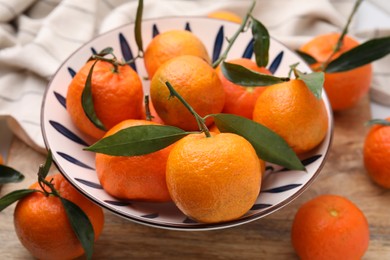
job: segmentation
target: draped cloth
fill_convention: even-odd
[[[0,136],[6,136],[5,131],[10,131],[37,151],[44,152],[45,148],[41,131],[40,116],[42,100],[48,82],[65,59],[84,43],[100,34],[119,26],[134,22],[138,1],[130,0],[90,0],[86,1],[72,0],[0,0],[0,121],[7,126],[1,128]],[[342,30],[352,9],[355,0],[273,0],[258,0],[252,15],[267,27],[271,35],[292,49],[296,49],[315,35]],[[168,16],[204,16],[213,11],[220,10],[232,11],[244,18],[252,0],[144,0],[144,19]],[[361,6],[350,27],[349,34],[362,41],[370,38],[390,35],[390,1],[366,0]],[[374,78],[371,88],[371,97],[376,101],[390,106],[390,86],[387,86],[390,81],[390,56],[374,63]]]

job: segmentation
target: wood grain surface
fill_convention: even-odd
[[[369,102],[366,98],[356,108],[334,115],[334,134],[332,147],[326,163],[319,177],[301,196],[280,210],[263,218],[241,226],[221,230],[192,232],[164,230],[136,224],[105,211],[106,222],[102,235],[95,245],[94,259],[298,259],[293,250],[290,240],[290,229],[294,215],[301,204],[314,197],[321,194],[336,194],[345,196],[355,203],[365,214],[370,226],[370,241],[369,248],[363,259],[390,259],[390,192],[379,187],[372,183],[365,173],[362,158],[362,150],[364,138],[369,129],[363,125],[370,117]],[[32,150],[19,140],[15,139],[12,144],[7,164],[26,174],[26,180],[21,183],[3,186],[0,191],[0,196],[18,188],[24,188],[36,180],[36,172],[38,165],[44,162],[44,156]],[[33,259],[21,245],[14,232],[13,221],[13,205],[0,213],[0,259]],[[53,167],[52,172],[57,171]]]

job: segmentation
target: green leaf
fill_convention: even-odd
[[[253,47],[255,55],[256,61],[257,66],[262,67],[266,67],[268,63],[269,57],[270,36],[267,29],[266,28],[261,22],[252,17],[252,33],[254,40],[254,45]]]
[[[370,40],[342,54],[337,58],[329,63],[325,69],[325,72],[329,73],[346,71],[368,64],[385,56],[390,53],[390,36]]]
[[[264,126],[249,119],[243,117],[230,114],[214,114],[215,123],[221,132],[228,132],[237,134],[243,137],[249,141],[255,149],[258,156],[263,160],[283,166],[289,169],[298,170],[305,170],[305,168],[295,153],[282,137],[281,137],[273,131]]]
[[[136,43],[138,47],[139,51],[143,52],[142,32],[142,23],[143,5],[143,0],[139,0],[138,3],[137,11],[136,16],[134,31]]]
[[[390,121],[383,119],[372,119],[368,121],[368,123],[367,121],[365,125],[368,126],[379,125],[386,126],[390,126]]]
[[[68,200],[64,198],[60,197],[60,199],[63,205],[72,228],[81,244],[85,252],[87,259],[92,259],[94,240],[94,232],[93,227],[88,217],[79,206]]]
[[[307,74],[305,74],[297,70],[296,71],[296,72],[301,80],[305,83],[308,88],[310,89],[317,99],[321,99],[322,95],[322,91],[325,79],[325,76],[323,72],[314,72]]]
[[[281,78],[269,75],[256,72],[248,69],[240,65],[224,62],[222,62],[221,66],[221,70],[224,76],[230,81],[236,84],[243,86],[254,87],[263,86],[267,86],[279,83],[286,81],[289,81],[289,78]]]
[[[1,165],[0,163],[0,184],[4,184],[11,183],[20,182],[24,179],[24,175],[12,168],[5,165]]]
[[[109,54],[113,54],[114,51],[112,47],[107,47],[105,48],[97,54],[97,55],[102,57],[107,55]]]
[[[40,165],[39,167],[38,176],[42,177],[44,179],[48,175],[52,162],[52,153],[50,149],[49,148],[45,163],[44,165]]]
[[[95,126],[104,131],[106,130],[103,124],[98,118],[95,112],[92,95],[92,76],[94,67],[98,61],[97,59],[91,67],[86,80],[85,86],[82,93],[82,106],[84,110],[84,111],[88,118]]]
[[[17,190],[10,193],[9,193],[1,198],[0,199],[0,212],[15,202],[30,194],[34,192],[36,192],[39,190],[27,189],[23,189],[21,190]]]
[[[308,54],[299,50],[296,50],[296,52],[304,61],[310,65],[314,64],[318,62],[315,58]]]
[[[89,147],[85,148],[85,150],[116,156],[134,156],[148,154],[162,149],[170,145],[189,134],[188,132],[176,127],[164,125],[141,125],[139,126],[134,126],[123,129],[110,136],[104,138]]]

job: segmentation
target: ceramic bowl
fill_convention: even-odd
[[[325,92],[323,95],[328,113],[329,121],[329,127],[325,140],[301,160],[308,171],[293,171],[285,169],[276,165],[268,164],[262,185],[261,192],[252,208],[241,218],[230,222],[214,224],[204,224],[195,222],[187,217],[172,203],[153,203],[119,200],[107,194],[100,184],[95,171],[95,155],[82,149],[95,142],[83,134],[73,125],[67,112],[65,99],[68,86],[76,72],[82,67],[91,55],[109,46],[113,47],[116,57],[129,61],[138,50],[133,34],[135,24],[128,24],[98,36],[84,45],[72,54],[60,67],[50,82],[43,100],[41,120],[43,136],[47,148],[52,150],[54,161],[59,170],[74,187],[87,197],[102,207],[129,220],[154,227],[179,230],[207,230],[225,228],[240,225],[261,218],[282,208],[299,196],[317,177],[326,160],[331,141],[333,125],[331,111]],[[142,27],[144,47],[156,34],[172,29],[183,29],[190,30],[202,40],[213,60],[217,58],[227,45],[226,37],[231,37],[238,28],[238,24],[220,20],[200,17],[180,18],[163,18],[143,21]],[[304,72],[310,72],[310,68],[298,55],[276,40],[271,38],[269,57],[270,62],[267,68],[276,76],[287,76],[291,65],[299,62],[298,69]],[[228,55],[228,59],[242,57],[253,58],[253,44],[251,32],[249,30],[240,35]],[[149,81],[145,79],[147,75],[143,65],[143,60],[138,59],[134,67],[143,80],[145,92],[148,93]]]

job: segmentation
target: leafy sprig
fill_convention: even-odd
[[[334,47],[333,51],[325,61],[320,63],[313,57],[309,54],[301,51],[296,51],[308,64],[312,65],[319,63],[315,70],[330,73],[348,71],[370,63],[384,57],[390,53],[390,37],[385,37],[370,39],[343,53],[337,58],[333,59],[334,55],[340,50],[343,44],[343,41],[348,32],[348,29],[353,17],[355,14],[362,1],[363,0],[357,0],[350,15],[349,14],[348,20]]]
[[[55,188],[51,180],[47,180],[47,176],[52,163],[52,155],[50,149],[48,152],[47,158],[44,165],[40,165],[38,172],[38,183],[42,190],[32,189],[22,189],[11,192],[0,198],[0,212],[12,204],[25,197],[33,193],[38,192],[46,196],[54,196],[60,199],[71,225],[71,226],[82,246],[88,259],[91,259],[93,251],[94,235],[94,231],[91,222],[81,208],[72,202],[62,197],[60,193]]]

